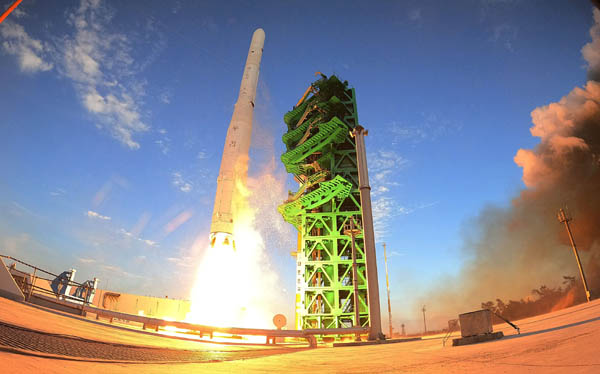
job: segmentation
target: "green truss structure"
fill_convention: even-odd
[[[350,223],[350,216],[361,217],[360,197],[358,187],[357,161],[354,140],[349,133],[358,123],[355,95],[355,91],[335,76],[323,76],[311,85],[312,96],[305,98],[292,110],[283,116],[289,132],[281,137],[288,150],[280,157],[287,171],[294,175],[300,186],[297,192],[290,192],[288,200],[278,208],[284,219],[298,229],[298,250],[292,254],[297,258],[296,311],[296,329],[350,327],[355,325],[368,326],[367,285],[362,235],[356,236],[359,306],[354,305],[354,289],[352,281],[352,254],[350,237],[344,234],[344,227]],[[361,320],[356,323],[354,310],[358,306]]]

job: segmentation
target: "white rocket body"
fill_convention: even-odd
[[[232,210],[233,200],[236,189],[235,184],[237,179],[245,182],[247,171],[247,163],[251,138],[254,104],[258,80],[260,63],[264,44],[265,34],[263,30],[259,28],[253,34],[245,66],[239,94],[227,132],[218,179],[211,226],[210,237],[211,247],[218,243],[229,245],[234,245],[233,234],[234,219]]]

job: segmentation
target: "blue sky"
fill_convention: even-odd
[[[378,229],[378,252],[382,305],[386,305],[382,242],[387,242],[394,321],[418,329],[419,295],[436,286],[445,276],[456,274],[464,263],[462,231],[488,205],[506,206],[523,187],[521,170],[512,160],[519,148],[532,148],[538,141],[529,134],[531,110],[557,100],[585,81],[585,62],[580,49],[591,40],[588,31],[593,22],[592,5],[586,1],[459,1],[450,3],[430,1],[230,2],[175,1],[171,2],[61,1],[25,0],[0,28],[0,251],[59,272],[72,266],[78,269],[77,279],[102,278],[101,286],[133,293],[187,297],[208,231],[221,151],[236,97],[251,34],[259,26],[265,30],[266,38],[259,83],[250,175],[269,170],[281,184],[266,198],[272,205],[285,199],[287,190],[296,188],[278,160],[282,152],[283,114],[291,109],[318,71],[337,74],[356,88],[359,119],[368,130],[367,145]],[[279,274],[284,289],[293,290],[295,267],[289,251],[295,247],[295,234],[276,214],[265,212],[264,225],[276,226],[265,233],[273,267]],[[289,293],[289,319],[293,316],[293,294]]]

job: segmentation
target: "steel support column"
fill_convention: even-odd
[[[370,327],[369,340],[373,340],[382,339],[380,306],[378,280],[375,245],[371,200],[367,164],[364,136],[368,134],[368,131],[358,124],[354,129],[352,133],[355,139],[356,147],[360,197],[361,202],[364,243],[366,259],[367,287],[369,307]]]

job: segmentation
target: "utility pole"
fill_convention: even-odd
[[[350,225],[344,227],[344,234],[351,237],[352,260],[353,276],[353,284],[354,298],[355,327],[361,327],[360,318],[360,304],[358,292],[358,278],[357,271],[356,252],[355,237],[361,233],[361,230],[355,226],[354,217],[350,215]],[[357,341],[361,341],[360,335],[357,331],[355,339]]]
[[[389,282],[389,278],[387,260],[386,247],[386,243],[383,243],[385,264],[386,276],[387,296],[388,306],[389,329],[389,334],[390,340],[393,336],[392,317],[391,310],[390,291]]]
[[[361,125],[356,125],[352,133],[355,140],[360,197],[361,203],[363,232],[367,279],[367,293],[369,310],[370,328],[368,340],[382,340],[386,337],[382,334],[381,327],[381,320],[376,255],[371,200],[366,155],[364,137],[368,132]]]
[[[583,285],[587,301],[587,302],[591,302],[591,294],[588,287],[584,272],[576,246],[570,227],[569,222],[573,219],[569,217],[561,207],[558,214],[558,218],[559,222],[564,223],[570,240],[573,251],[579,270]]]
[[[422,309],[423,316],[424,328],[424,334],[428,333],[427,332],[426,324],[426,320],[425,315],[426,309],[425,304]]]

